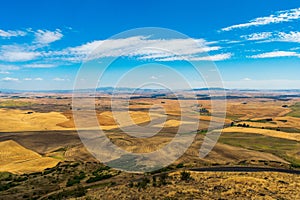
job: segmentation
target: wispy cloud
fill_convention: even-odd
[[[2,64],[0,66],[0,74],[10,74],[10,71],[17,70],[21,69],[20,68],[19,66],[12,65],[8,65]]]
[[[3,81],[11,81],[16,82],[20,80],[18,78],[6,77],[1,79]]]
[[[0,37],[7,38],[22,36],[25,36],[27,33],[23,31],[17,30],[6,30],[8,31],[2,30],[0,28]]]
[[[13,62],[29,61],[34,59],[40,56],[40,53],[38,52],[28,52],[14,51],[11,51],[7,52],[2,52],[2,55],[0,55],[0,60],[4,61]]]
[[[23,45],[2,45],[0,49],[0,60],[10,62],[16,62],[29,61],[35,59],[40,56],[41,56],[41,52],[39,52],[31,51],[27,46]]]
[[[79,63],[89,58],[89,59],[124,56],[140,60],[154,60],[167,61],[181,57],[187,60],[215,60],[228,59],[230,54],[221,54],[208,57],[207,52],[218,51],[223,48],[217,45],[214,41],[212,42],[201,39],[184,38],[180,39],[176,39],[172,38],[168,39],[154,39],[149,36],[137,36],[125,38],[92,41],[78,46],[71,47],[67,47],[60,49],[52,49],[50,43],[60,40],[63,36],[62,32],[59,28],[54,31],[46,30],[39,30],[35,31],[31,29],[27,29],[27,34],[33,34],[34,38],[31,42],[24,44],[17,44],[0,46],[0,61],[9,62],[32,62],[22,66],[22,67],[31,68],[48,68],[57,66],[58,65],[53,63]]]
[[[155,80],[157,80],[159,78],[155,76],[151,76],[150,79]]]
[[[39,77],[37,78],[25,78],[22,80],[27,81],[34,81],[32,80],[37,81],[41,81],[44,79]]]
[[[300,59],[300,54],[295,52],[287,51],[275,51],[271,52],[268,52],[260,54],[249,56],[249,58],[267,58],[284,57],[299,57]]]
[[[23,67],[28,68],[52,68],[58,66],[55,64],[50,64],[38,63],[35,63],[31,64],[27,64],[23,65]]]
[[[242,35],[241,38],[243,38],[247,40],[261,40],[265,42],[275,42],[273,41],[280,42],[291,42],[300,43],[300,32],[295,31],[291,31],[289,32],[267,32],[255,33],[247,35]]]
[[[207,56],[201,57],[192,58],[189,60],[194,61],[216,61],[227,60],[231,58],[233,54],[231,53],[222,53],[224,54],[219,54]]]
[[[262,40],[270,38],[272,36],[272,32],[262,32],[260,33],[255,33],[248,35],[242,35],[241,38],[243,38],[247,40]]]
[[[292,31],[288,33],[280,32],[278,35],[278,39],[279,41],[290,42],[295,42],[300,43],[300,32],[294,32]]]
[[[63,34],[62,34],[60,29],[56,29],[55,31],[43,30],[37,30],[35,33],[35,42],[37,43],[44,44],[48,44],[56,41],[61,39],[63,36]]]
[[[249,22],[240,24],[234,25],[220,29],[223,31],[230,31],[234,29],[246,28],[254,26],[260,26],[264,25],[280,23],[285,22],[289,22],[291,21],[300,19],[300,8],[296,8],[294,9],[287,10],[281,11],[279,11],[274,14],[264,17],[260,17],[250,20]]]
[[[57,78],[52,79],[55,81],[71,81],[69,79],[61,78],[57,77]]]
[[[200,61],[202,56],[208,52],[221,50],[221,46],[212,46],[212,44],[203,39],[151,39],[147,36],[136,36],[134,37],[125,38],[117,39],[112,39],[104,41],[95,41],[84,44],[80,46],[67,48],[59,52],[52,52],[52,55],[61,56],[63,59],[74,62],[79,62],[83,60],[88,58],[89,54],[93,53],[90,59],[110,57],[125,56],[135,58],[139,60],[146,60],[150,59],[162,61],[169,61],[176,58],[192,58],[195,60],[199,57]]]

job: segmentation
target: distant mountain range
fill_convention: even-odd
[[[149,89],[145,88],[143,89],[137,88],[118,87],[120,88],[108,87],[100,87],[102,88],[97,88],[96,87],[96,92],[100,92],[109,94],[116,93],[133,93],[131,92],[140,93],[160,93],[165,92],[169,93],[171,91],[164,89]],[[276,90],[268,89],[237,89],[217,88],[196,88],[192,89],[178,89],[178,91],[225,91],[256,92],[266,91],[273,92],[300,92],[300,89],[274,89]],[[5,89],[0,89],[0,93],[12,94],[17,93],[72,93],[75,91],[71,89],[69,90],[25,90]],[[94,93],[95,89],[78,89],[80,90],[76,90],[76,92],[81,93]]]

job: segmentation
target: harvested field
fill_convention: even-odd
[[[54,167],[60,161],[58,160],[53,158],[47,157],[42,157],[42,156],[35,152],[25,148],[19,144],[14,141],[10,140],[6,141],[0,142],[0,171],[6,171],[8,172],[20,174],[25,173],[29,173],[43,171],[44,169]]]

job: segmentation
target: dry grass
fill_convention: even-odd
[[[298,133],[289,133],[281,131],[271,130],[267,129],[255,128],[234,127],[227,127],[229,128],[224,128],[222,132],[227,133],[247,133],[251,134],[251,133],[255,134],[259,134],[268,136],[291,140],[300,141],[300,134]]]
[[[300,129],[300,118],[293,117],[287,116],[283,117],[275,117],[274,119],[279,127],[292,127]],[[283,122],[282,120],[287,120],[287,122]]]
[[[180,126],[184,124],[194,124],[195,122],[182,121],[178,120],[167,120],[167,121],[161,124],[153,125],[156,127],[163,127],[167,128],[172,127],[176,127]]]
[[[247,104],[243,104],[244,101],[238,100],[228,100],[227,103],[227,115],[230,116],[240,116],[239,119],[244,120],[248,120],[254,118],[275,117],[285,116],[285,115],[291,111],[290,109],[281,107],[284,104],[288,104],[290,103],[271,100],[261,99],[248,99],[246,100]]]
[[[61,130],[66,129],[59,126],[56,124],[61,123],[68,120],[65,116],[60,113],[56,112],[44,113],[40,113],[31,111],[27,111],[14,109],[15,110],[7,109],[0,109],[0,132],[8,132],[27,131],[31,131],[54,130]],[[29,115],[28,112],[33,112]]]
[[[11,140],[7,140],[9,141],[0,142],[0,171],[6,171],[19,174],[24,173],[28,173],[41,171],[47,168],[53,167],[60,161],[58,160],[53,158],[47,157],[43,157],[37,153],[28,149],[27,149],[15,142]]]
[[[100,191],[99,188],[90,189],[87,195],[93,199],[143,199],[147,200],[154,199],[234,199],[300,199],[300,176],[290,174],[265,172],[253,173],[231,172],[190,172],[193,180],[185,181],[180,180],[180,172],[169,173],[168,183],[167,185],[156,187],[149,185],[144,189],[135,188],[130,188],[125,185],[120,185],[113,187],[106,187]]]

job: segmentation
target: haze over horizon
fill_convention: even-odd
[[[83,60],[104,41],[108,39],[107,44],[100,55],[103,59],[116,56],[116,52],[122,51],[133,46],[140,47],[150,44],[156,48],[171,47],[172,51],[180,54],[176,56],[150,51],[144,51],[127,54],[108,72],[107,77],[103,82],[102,87],[114,85],[111,79],[116,79],[132,68],[132,62],[143,64],[150,61],[173,68],[189,77],[193,88],[205,87],[204,81],[192,76],[194,74],[185,67],[185,62],[202,61],[213,61],[219,70],[225,88],[250,89],[300,89],[300,2],[295,0],[275,2],[268,0],[262,2],[257,0],[240,2],[232,0],[228,1],[213,0],[209,1],[153,1],[146,3],[135,1],[128,3],[121,1],[110,1],[100,2],[91,0],[83,2],[78,0],[71,3],[56,1],[31,1],[21,2],[17,1],[3,2],[0,10],[2,14],[0,22],[0,89],[29,90],[45,90],[72,89],[77,72]],[[149,35],[140,35],[118,39],[109,39],[111,36],[130,29],[144,27],[160,27],[174,30],[186,35],[194,40],[200,47],[193,46],[190,39],[175,38],[171,36],[167,38],[154,38]],[[168,71],[160,70],[158,65],[148,69],[142,70],[135,76],[150,82],[161,79],[174,83],[174,87],[180,88],[175,79],[169,76]],[[135,87],[133,80],[123,87]],[[89,88],[89,85],[82,81],[82,88]]]

